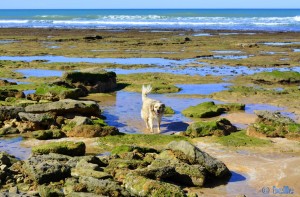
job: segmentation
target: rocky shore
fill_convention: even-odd
[[[213,194],[210,190],[218,190],[235,182],[252,182],[257,171],[263,174],[258,163],[252,162],[258,158],[267,169],[267,159],[284,164],[289,166],[297,162],[286,153],[292,153],[297,156],[300,151],[297,145],[300,138],[299,110],[300,76],[298,71],[290,71],[298,66],[298,55],[291,50],[300,47],[295,43],[300,36],[298,33],[283,32],[277,33],[255,32],[250,36],[240,32],[231,36],[225,35],[223,31],[208,31],[209,37],[195,36],[195,32],[177,30],[166,32],[159,32],[128,30],[113,32],[100,30],[26,29],[21,33],[15,29],[0,29],[1,39],[10,39],[12,34],[16,42],[0,45],[2,55],[48,57],[59,56],[95,58],[110,57],[139,62],[143,58],[149,58],[153,61],[167,61],[163,63],[133,64],[73,62],[53,62],[40,59],[24,61],[0,60],[0,136],[8,138],[22,135],[31,149],[30,157],[22,160],[0,150],[0,193],[4,196],[197,196]],[[143,126],[137,127],[138,132],[143,134],[133,134],[119,132],[126,127],[139,125],[140,95],[141,84],[153,84],[153,98],[161,99],[167,104],[166,119],[162,122],[163,133],[156,135],[148,135]],[[65,71],[61,77],[24,76],[15,70],[21,68],[38,68]],[[284,107],[289,116],[264,106],[259,110],[252,106],[258,103]],[[231,192],[225,191],[219,195],[232,195],[261,194],[261,191],[253,193],[253,187],[251,191]],[[268,46],[263,43],[282,41],[283,37],[292,44],[285,46]],[[298,178],[294,171],[282,169],[276,165],[286,177]],[[274,183],[261,178],[254,186],[256,191],[266,181],[269,185]],[[199,89],[214,89],[214,87],[222,87],[218,91],[207,93],[193,91]],[[179,94],[183,86],[177,84],[187,84],[191,85],[186,94]],[[290,69],[284,71],[260,72],[260,68],[269,69]],[[280,162],[268,154],[281,154],[284,161]],[[224,77],[222,73],[224,63],[231,68]],[[44,41],[59,48],[48,48],[43,46]],[[247,66],[246,71],[236,72],[241,65]],[[124,70],[131,70],[132,74],[115,74]],[[118,110],[106,111],[113,105],[118,105]],[[283,183],[293,183],[283,181],[283,177],[276,177]],[[208,74],[202,74],[205,69],[209,70]],[[200,86],[211,83],[211,87]],[[134,73],[135,70],[148,72]],[[29,47],[35,50],[22,50]],[[171,73],[183,70],[179,74]],[[252,107],[254,112],[248,111]]]

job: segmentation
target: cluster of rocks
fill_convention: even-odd
[[[13,103],[9,106],[0,106],[0,135],[22,133],[30,131],[40,131],[33,135],[39,139],[56,138],[67,136],[71,136],[95,137],[119,133],[115,127],[111,127],[105,124],[101,116],[101,111],[99,105],[93,101],[73,100],[91,93],[97,92],[98,93],[113,91],[116,87],[116,74],[112,72],[88,71],[86,72],[73,72],[65,73],[60,80],[44,87],[53,86],[63,86],[62,91],[57,93],[49,92],[42,94],[28,94],[26,99],[20,99],[25,97],[24,93],[16,90],[4,90],[0,91],[0,100],[7,100],[19,99]],[[16,85],[3,80],[0,84],[9,85]]]
[[[90,93],[99,93],[110,92],[115,91],[117,87],[116,78],[116,74],[113,72],[106,72],[102,70],[96,69],[90,69],[85,71],[79,72],[67,72],[58,80],[50,84],[49,83],[49,87],[64,87],[66,90],[56,92],[54,91],[43,94],[35,94],[37,93],[28,94],[26,98],[33,101],[41,101],[45,100],[52,101],[57,101],[61,99],[76,99],[86,96]]]
[[[249,126],[247,130],[247,134],[251,136],[268,137],[279,137],[296,138],[300,139],[300,125],[290,118],[283,115],[279,112],[271,112],[262,110],[258,110],[254,112],[257,116],[257,118],[254,123]]]
[[[21,91],[14,89],[1,89],[0,92],[0,101],[4,101],[8,98],[25,98],[25,94]],[[6,80],[0,80],[0,86],[3,87],[12,85],[16,85],[18,84],[14,82],[10,82]]]
[[[55,133],[61,133],[62,130],[67,136],[75,136],[94,137],[118,133],[118,131],[115,127],[111,127],[105,124],[101,117],[101,111],[99,105],[93,101],[83,101],[68,99],[64,99],[59,101],[35,104],[24,107],[4,106],[0,106],[0,117],[1,125],[0,134],[11,134],[35,131],[40,131],[34,135],[44,139],[46,135],[51,139],[50,133],[54,134],[56,130],[60,131]],[[65,135],[58,135],[62,137]]]
[[[52,153],[46,154],[34,154],[28,159],[24,161],[20,161],[11,156],[4,153],[0,153],[0,179],[3,193],[9,195],[54,196],[132,196],[185,196],[189,195],[182,188],[189,186],[204,187],[209,184],[225,184],[229,179],[231,174],[225,164],[202,151],[193,145],[186,141],[173,141],[167,145],[165,149],[160,151],[150,148],[145,148],[130,146],[126,148],[122,147],[116,147],[113,154],[109,156],[84,156],[84,152],[77,151],[77,156],[70,156],[63,154]],[[78,151],[83,149],[82,143],[78,146]],[[48,150],[54,150],[50,146]]]

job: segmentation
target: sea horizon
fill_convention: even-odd
[[[230,9],[212,9],[208,8],[200,9],[189,8],[185,9],[0,9],[0,28],[54,28],[83,29],[169,29],[200,30],[225,30],[270,31],[300,31],[300,9],[295,8],[287,9],[266,9],[262,8],[258,9],[248,9],[243,8],[239,9],[234,8]]]

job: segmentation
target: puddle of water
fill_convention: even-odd
[[[242,53],[242,51],[236,50],[215,50],[211,52],[222,54],[230,54],[228,53],[233,54],[237,54]]]
[[[176,86],[182,89],[178,94],[199,94],[208,95],[217,92],[218,92],[229,89],[227,88],[233,84],[229,83],[217,83],[215,84],[177,84]]]
[[[9,82],[14,82],[18,84],[30,84],[30,82],[24,82],[18,81],[14,79],[6,78],[0,78],[2,80],[7,80]]]
[[[194,34],[193,36],[198,37],[205,36],[203,37],[208,36],[214,36],[208,33],[197,33],[199,34]]]
[[[294,113],[288,112],[287,112],[285,108],[281,107],[279,107],[267,104],[246,104],[245,108],[245,112],[250,114],[254,114],[254,111],[257,110],[264,110],[271,111],[276,112],[274,111],[279,111],[282,115],[287,116],[294,120],[296,119],[296,115]]]
[[[300,49],[293,49],[293,52],[300,52]]]
[[[77,63],[81,62],[94,63],[110,63],[119,64],[130,65],[134,64],[159,65],[161,66],[166,65],[181,65],[193,62],[195,59],[173,60],[161,58],[87,58],[75,57],[53,56],[0,56],[0,60],[22,61],[25,61],[30,62],[36,60],[44,60],[50,62],[68,62]]]
[[[20,41],[12,40],[0,40],[0,44],[9,44],[18,42]]]
[[[230,60],[234,60],[245,59],[249,57],[250,56],[244,55],[212,55],[214,56],[201,57],[198,59],[217,59]]]
[[[148,72],[157,73],[169,73],[174,74],[193,75],[197,75],[204,76],[208,75],[217,76],[225,76],[246,75],[250,75],[261,72],[271,72],[275,70],[282,71],[293,71],[300,72],[300,67],[280,68],[267,68],[259,67],[251,68],[243,66],[234,66],[236,67],[228,66],[215,66],[205,65],[197,67],[193,66],[185,65],[186,66],[174,67],[156,67],[133,69],[119,69],[121,68],[105,69],[108,71],[112,71],[116,73],[117,74],[123,74],[146,73],[150,73]]]
[[[246,35],[256,35],[256,33],[219,33],[219,35],[237,35],[241,34]]]
[[[31,153],[31,149],[30,148],[26,148],[21,146],[21,142],[23,139],[23,137],[15,137],[17,138],[12,138],[8,139],[0,138],[0,151],[4,151],[7,152],[7,153],[15,156],[19,159],[23,160],[28,159]]]
[[[283,46],[295,44],[300,44],[300,42],[263,42],[265,43],[260,43],[258,44],[263,44],[269,46]]]
[[[290,60],[290,58],[281,58],[280,61],[286,61]]]
[[[26,78],[31,77],[61,77],[63,75],[64,71],[54,70],[38,69],[17,69],[19,70],[15,70],[15,72],[18,72],[23,74]]]
[[[118,51],[116,49],[112,49],[102,50],[98,49],[100,50],[95,49],[97,50],[89,50],[92,52],[111,52]]]
[[[287,52],[281,52],[267,51],[262,51],[259,53],[264,54],[272,55],[279,54],[287,54]]]
[[[128,133],[140,133],[145,131],[145,126],[143,121],[140,116],[140,112],[142,104],[141,94],[139,93],[122,91],[118,91],[114,96],[116,98],[109,98],[115,102],[109,102],[109,105],[102,105],[108,102],[100,102],[101,107],[103,110],[103,115],[107,117],[106,122],[110,125],[118,127],[121,132]],[[186,122],[192,121],[181,114],[182,110],[192,105],[196,105],[202,102],[211,101],[211,99],[188,98],[178,98],[165,95],[156,94],[152,94],[148,97],[159,100],[174,109],[175,113],[173,116],[164,116],[162,120],[162,133],[165,134],[176,131],[185,131],[187,127]]]
[[[260,72],[270,72],[275,70],[282,71],[293,71],[300,72],[300,66],[296,67],[284,68],[269,68],[257,67],[251,68],[244,66],[229,66],[225,65],[221,66],[212,66],[208,64],[200,62],[195,59],[173,60],[159,58],[77,58],[58,56],[0,56],[0,60],[23,61],[45,60],[49,62],[79,62],[102,63],[111,63],[129,65],[135,64],[156,65],[152,67],[135,69],[130,69],[130,67],[127,69],[122,69],[118,68],[112,69],[105,69],[108,71],[113,71],[119,74],[147,73],[152,72],[162,72],[176,74],[198,75],[205,76],[207,75],[220,76],[250,75]],[[233,56],[235,55],[221,56],[223,55],[218,56],[208,57],[209,58],[238,59],[245,58],[249,56]],[[50,76],[61,76],[62,71],[53,71],[53,73],[48,73],[45,75]],[[37,75],[41,76],[45,72],[42,72]],[[32,71],[39,69],[31,69]],[[25,70],[30,70],[28,69],[22,69]]]
[[[23,91],[26,97],[28,94],[32,94],[36,92],[36,90],[27,90]]]

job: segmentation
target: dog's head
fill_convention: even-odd
[[[156,102],[151,105],[151,110],[157,115],[162,115],[164,112],[165,108],[165,104],[158,102]]]

